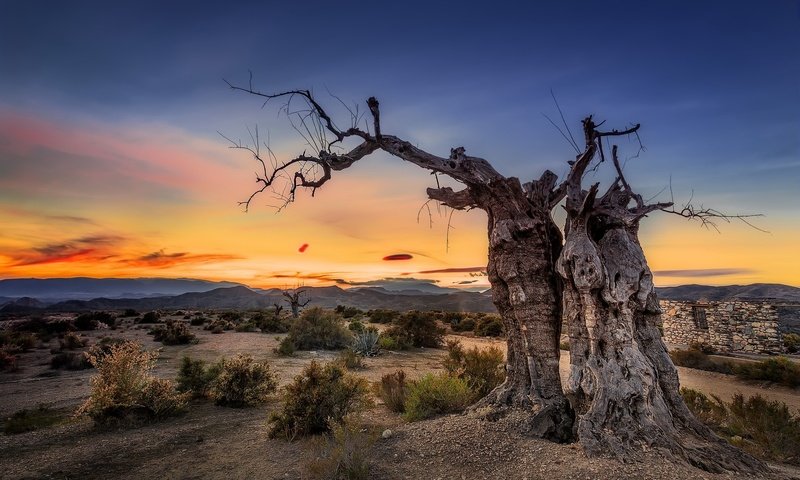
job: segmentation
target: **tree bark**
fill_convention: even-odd
[[[564,280],[564,314],[569,330],[571,366],[566,392],[576,412],[575,433],[588,455],[612,455],[623,461],[630,461],[637,453],[647,449],[658,449],[708,471],[717,472],[732,470],[754,473],[765,469],[761,462],[729,445],[693,417],[680,396],[678,374],[668,355],[658,329],[660,312],[651,274],[637,236],[638,220],[627,224],[619,219],[593,210],[594,195],[591,189],[584,197],[583,207],[570,208],[568,199],[569,229],[564,248],[558,262],[558,269]]]
[[[487,274],[491,284],[493,301],[502,319],[507,337],[507,376],[505,381],[474,406],[474,410],[484,412],[488,418],[497,418],[514,410],[526,412],[527,421],[519,427],[525,433],[559,442],[572,440],[573,414],[568,401],[563,394],[559,372],[559,342],[561,326],[561,282],[555,272],[555,262],[561,250],[562,236],[551,217],[547,200],[526,195],[516,178],[497,180],[484,187],[473,187],[472,191],[478,205],[488,213],[489,246]]]

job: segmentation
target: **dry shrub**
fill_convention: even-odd
[[[784,346],[789,353],[797,353],[800,349],[800,336],[796,333],[786,333],[783,337]]]
[[[370,404],[366,380],[348,374],[339,366],[333,363],[322,365],[313,360],[294,381],[285,387],[283,393],[283,405],[280,412],[274,412],[270,417],[270,437],[284,436],[289,439],[328,431],[332,423],[341,422],[346,415],[360,411]]]
[[[296,350],[294,343],[291,338],[288,336],[282,339],[279,344],[277,348],[274,349],[274,352],[280,356],[289,357],[293,356]]]
[[[217,405],[227,406],[236,408],[256,406],[264,402],[268,396],[277,389],[277,375],[273,373],[269,365],[265,362],[256,362],[250,355],[240,354],[231,359],[222,359],[218,374],[212,383],[210,391],[212,397]]]
[[[82,348],[87,344],[87,340],[82,338],[77,334],[73,332],[68,332],[59,340],[60,350],[74,350]]]
[[[103,356],[99,356],[95,353],[89,353],[89,361],[99,372],[91,378],[92,391],[89,398],[78,408],[76,415],[88,415],[99,425],[138,423],[144,421],[160,419],[183,412],[186,405],[187,395],[177,393],[170,381],[154,377],[150,374],[159,353],[143,350],[141,345],[134,341],[109,346],[109,352]]]
[[[363,361],[363,357],[357,353],[352,349],[348,348],[343,350],[337,355],[336,362],[343,367],[350,370],[362,369],[366,367]]]
[[[732,372],[732,368],[729,362],[718,363],[714,361],[705,353],[699,348],[690,348],[686,350],[677,350],[669,352],[670,357],[675,365],[691,368],[728,374]]]
[[[401,315],[398,311],[385,309],[374,309],[369,311],[365,314],[369,317],[369,321],[373,323],[384,324],[392,323],[396,319]]]
[[[90,361],[89,354],[82,352],[60,352],[54,354],[51,358],[51,369],[81,370],[92,368],[92,364]]]
[[[447,341],[448,355],[443,362],[443,366],[449,374],[465,380],[476,395],[476,399],[484,396],[505,380],[504,361],[503,353],[496,346],[491,346],[485,349],[474,347],[466,351],[458,340]]]
[[[394,373],[383,375],[378,390],[378,395],[390,411],[401,413],[405,412],[405,404],[408,394],[408,386],[406,382],[406,375],[403,370],[399,370]]]
[[[0,371],[13,371],[17,369],[17,357],[9,352],[4,348],[0,348]]]
[[[197,340],[195,336],[190,330],[188,326],[185,322],[173,320],[168,320],[165,324],[154,327],[151,331],[154,337],[154,340],[162,342],[165,345],[176,345],[196,343]]]
[[[440,374],[433,374],[429,373],[418,380],[410,383],[406,400],[404,418],[409,421],[415,421],[425,419],[439,414],[454,413],[462,412],[473,400],[474,394],[465,380],[444,373]]]
[[[353,419],[347,418],[340,423],[335,423],[330,427],[331,433],[315,442],[315,457],[307,463],[307,470],[310,478],[316,480],[366,480],[370,478],[370,471],[369,452],[377,440],[377,433],[369,431]]]

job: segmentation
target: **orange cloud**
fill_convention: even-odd
[[[242,259],[238,256],[225,254],[192,254],[185,252],[180,252],[168,254],[162,249],[158,251],[132,259],[123,260],[122,262],[132,266],[141,267],[168,268],[177,265],[191,263],[204,263]]]

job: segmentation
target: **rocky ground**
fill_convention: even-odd
[[[267,413],[277,408],[277,398],[266,405],[255,409],[229,409],[202,402],[194,404],[186,415],[163,422],[126,430],[97,430],[87,419],[71,419],[58,426],[22,434],[0,436],[0,478],[168,478],[271,479],[304,478],[308,462],[319,454],[319,439],[304,439],[292,442],[282,439],[267,439]],[[641,460],[627,465],[610,459],[587,459],[577,445],[559,445],[510,433],[503,421],[491,423],[466,415],[455,415],[409,424],[379,404],[365,414],[363,420],[370,431],[393,430],[390,438],[379,437],[368,455],[373,466],[373,478],[510,479],[589,479],[634,478],[640,479],[741,478],[731,475],[713,475],[663,458],[656,452],[644,454]],[[139,340],[149,348],[163,348],[155,374],[174,379],[180,358],[185,354],[210,360],[246,352],[271,362],[285,385],[313,359],[331,360],[333,352],[303,352],[292,358],[277,357],[271,350],[278,344],[279,335],[228,332],[217,335],[192,327],[201,340],[197,345],[164,347],[153,342],[145,330],[130,326],[122,330],[91,332],[93,338],[108,335]],[[49,368],[49,346],[22,355],[20,372],[0,374],[0,415],[7,416],[17,410],[43,404],[71,412],[88,393],[92,370],[53,373]],[[800,409],[800,396],[796,390],[747,384],[729,376],[680,368],[683,385],[727,398],[739,391],[747,395],[758,393],[787,403],[796,410]],[[355,373],[375,382],[386,373],[402,368],[413,378],[439,368],[444,350],[423,349],[411,352],[389,353],[366,360],[367,368]],[[800,472],[792,467],[775,465],[771,478],[800,478]],[[466,344],[504,346],[496,340],[460,338]],[[562,357],[562,369],[566,369],[569,359]]]

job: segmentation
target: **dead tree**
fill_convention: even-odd
[[[301,289],[295,289],[293,290],[282,290],[281,293],[286,299],[287,303],[289,303],[292,313],[292,318],[298,318],[299,314],[300,308],[304,307],[312,300],[308,299],[304,301],[300,298],[305,294],[305,290]],[[280,312],[279,308],[276,303],[275,307],[276,319]]]
[[[284,307],[280,305],[277,303],[273,303],[273,308],[274,308],[273,312],[272,312],[275,319],[278,320],[280,319],[281,313]]]
[[[467,155],[463,147],[453,148],[447,158],[433,155],[405,140],[383,132],[378,101],[373,96],[366,102],[372,120],[362,130],[360,113],[351,109],[351,127],[341,130],[307,89],[267,94],[234,85],[230,87],[269,100],[285,98],[285,111],[316,154],[302,154],[280,164],[267,148],[268,157],[262,156],[256,134],[251,147],[235,141],[231,147],[249,150],[261,167],[255,179],[259,186],[242,204],[246,210],[257,195],[269,190],[278,191],[284,206],[294,200],[298,188],[310,189],[312,194],[332,177],[333,172],[345,169],[378,149],[437,174],[448,176],[464,186],[456,191],[449,187],[428,188],[428,197],[456,210],[478,208],[487,212],[489,246],[487,271],[495,304],[508,335],[507,380],[474,407],[492,419],[514,411],[523,413],[520,428],[529,434],[561,442],[578,439],[590,454],[615,454],[623,458],[642,447],[662,447],[708,470],[723,468],[751,471],[762,467],[758,462],[727,446],[693,418],[679,396],[677,375],[655,325],[658,308],[650,274],[635,233],[638,222],[646,213],[667,207],[671,204],[645,205],[630,189],[621,174],[609,191],[598,199],[596,185],[584,192],[580,178],[599,153],[603,161],[602,138],[633,133],[637,130],[600,132],[590,118],[585,121],[586,148],[571,164],[569,176],[559,184],[556,175],[547,170],[539,179],[522,184],[517,178],[502,176],[484,159]],[[559,373],[559,342],[563,312],[566,316],[573,337],[569,400],[562,389]],[[569,214],[565,240],[552,218],[552,210],[565,199]],[[303,107],[295,110],[291,105],[301,99]],[[352,139],[358,142],[348,148],[341,147]],[[638,206],[627,208],[633,198]],[[278,182],[285,182],[282,193]]]

